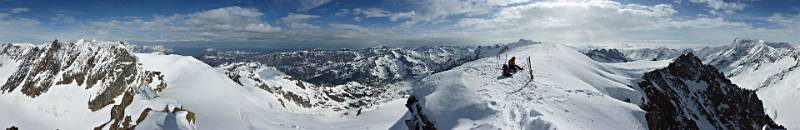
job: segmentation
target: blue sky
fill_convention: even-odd
[[[244,0],[240,1],[208,0],[175,1],[151,0],[128,1],[118,0],[74,1],[31,0],[0,0],[0,42],[27,42],[40,43],[55,39],[75,40],[80,38],[121,41],[190,44],[194,43],[243,45],[256,45],[260,47],[365,47],[379,45],[484,44],[512,42],[522,38],[540,41],[582,45],[625,44],[678,45],[698,45],[727,44],[735,38],[752,38],[795,43],[800,42],[800,0],[558,0],[360,0]]]

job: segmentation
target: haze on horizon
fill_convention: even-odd
[[[82,38],[117,41],[131,41],[147,43],[171,43],[183,45],[261,47],[367,47],[377,45],[408,46],[438,44],[482,44],[514,42],[520,39],[581,45],[626,44],[670,45],[716,45],[729,43],[736,38],[750,38],[781,42],[800,43],[800,1],[796,0],[537,0],[387,0],[368,1],[348,0],[258,0],[223,1],[212,0],[192,1],[158,1],[154,0],[134,1],[88,1],[0,0],[0,43],[24,42],[33,43],[46,43],[54,39],[75,40]]]

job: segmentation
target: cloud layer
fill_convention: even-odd
[[[189,43],[194,42],[215,42],[222,44],[235,42],[259,44],[267,46],[297,47],[293,44],[302,44],[308,47],[349,47],[370,46],[380,44],[405,45],[456,44],[481,44],[516,41],[521,38],[550,42],[559,42],[571,44],[616,44],[625,43],[662,44],[724,44],[736,37],[759,38],[777,41],[800,42],[800,18],[798,13],[778,13],[753,18],[774,25],[769,27],[757,26],[749,22],[731,20],[737,13],[746,11],[751,5],[740,2],[728,2],[720,0],[688,0],[692,5],[705,8],[706,12],[686,15],[680,2],[648,4],[626,3],[607,0],[554,0],[538,1],[516,0],[426,0],[392,1],[392,5],[403,5],[402,7],[386,6],[337,6],[344,3],[333,2],[329,0],[300,1],[297,9],[283,14],[267,14],[260,7],[230,6],[192,12],[167,15],[157,14],[149,16],[124,16],[96,19],[82,19],[58,13],[47,19],[35,18],[25,14],[37,10],[21,7],[0,11],[0,39],[10,42],[39,41],[61,38],[71,39],[84,38],[94,38],[112,40]],[[68,26],[56,29],[52,26]]]

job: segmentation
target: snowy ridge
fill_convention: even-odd
[[[588,56],[592,59],[599,62],[606,62],[610,63],[627,62],[632,61],[632,60],[626,57],[623,53],[616,49],[591,49],[593,50],[588,50],[583,52],[584,54]]]
[[[500,65],[506,60],[493,57],[485,58],[464,64],[451,70],[435,74],[422,80],[412,94],[406,105],[409,110],[404,119],[397,122],[393,128],[398,129],[410,128],[415,129],[427,128],[446,129],[644,129],[648,127],[644,116],[645,112],[637,106],[643,96],[631,86],[643,71],[647,71],[662,67],[667,63],[660,61],[638,61],[634,63],[625,63],[628,68],[617,67],[617,64],[599,63],[592,60],[573,48],[555,44],[536,44],[510,50],[507,55],[518,57],[518,63],[522,63],[523,68],[529,69],[525,58],[530,56],[533,64],[532,68],[535,77],[532,81],[527,70],[520,72],[509,78],[500,77]]]

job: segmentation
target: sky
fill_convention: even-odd
[[[245,46],[273,48],[336,47],[367,47],[379,45],[408,46],[451,44],[465,45],[507,43],[522,39],[578,45],[633,44],[658,45],[710,45],[729,44],[736,38],[764,39],[768,41],[800,43],[800,0],[573,0],[348,0],[167,0],[83,0],[67,1],[37,0],[0,0],[0,43],[22,42],[31,43],[44,43],[57,39],[73,40],[88,39],[150,43],[167,43],[191,45]]]

